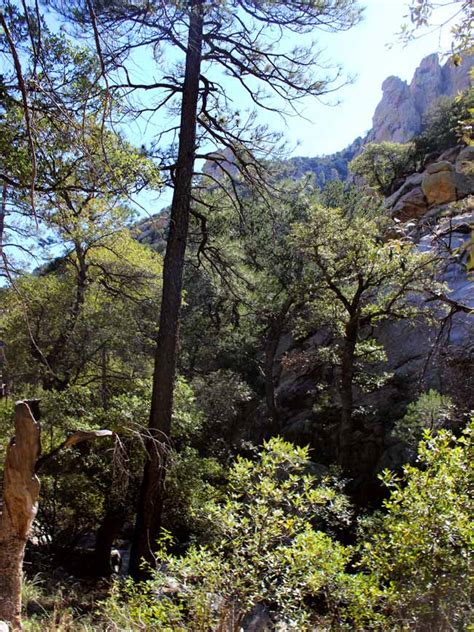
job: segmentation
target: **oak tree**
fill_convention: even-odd
[[[338,434],[338,458],[340,465],[350,469],[358,458],[352,452],[353,438],[354,390],[359,364],[381,361],[383,355],[374,335],[375,328],[388,318],[392,320],[428,317],[433,313],[433,304],[426,301],[425,291],[437,285],[433,277],[436,266],[436,255],[417,251],[409,241],[383,239],[383,222],[361,216],[349,218],[338,209],[325,208],[315,204],[310,208],[307,221],[294,226],[294,243],[306,260],[304,276],[309,308],[319,316],[320,324],[330,328],[336,341],[335,350],[341,412]]]

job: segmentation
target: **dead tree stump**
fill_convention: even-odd
[[[40,483],[35,473],[37,460],[41,452],[40,427],[33,414],[36,402],[20,401],[15,405],[15,435],[8,446],[4,468],[3,491],[3,501],[0,517],[0,619],[11,623],[14,629],[21,629],[21,603],[22,571],[25,548],[31,527],[37,512]]]

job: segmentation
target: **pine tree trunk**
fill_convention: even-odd
[[[5,183],[2,188],[2,194],[0,206],[0,262],[0,266],[3,265],[3,248],[5,227],[5,223],[7,199],[7,193],[8,189]]]
[[[275,396],[275,390],[273,369],[275,357],[279,342],[279,336],[273,335],[273,332],[270,332],[265,345],[265,392],[266,404],[271,423],[271,428],[272,432],[277,432],[279,427],[279,418]]]
[[[7,198],[7,186],[5,183],[2,188],[2,193],[0,205],[0,273],[5,267],[5,258],[3,246],[4,240],[6,210]],[[7,390],[5,370],[5,360],[2,341],[0,339],[0,398],[7,396]]]
[[[192,180],[194,170],[197,110],[202,51],[203,25],[202,7],[204,0],[195,0],[191,5],[191,9],[181,112],[178,158],[175,175],[175,185],[170,218],[170,228],[163,268],[163,283],[159,330],[155,360],[152,400],[149,427],[148,454],[141,489],[130,563],[130,574],[136,578],[142,578],[147,574],[140,566],[142,560],[154,565],[154,551],[160,530],[163,499],[163,489],[169,445],[176,363],[184,262],[190,211]]]
[[[40,486],[39,480],[35,474],[36,463],[40,453],[40,426],[33,416],[35,402],[25,402],[16,403],[15,414],[15,436],[8,446],[4,469],[4,482],[2,511],[0,517],[0,619],[9,622],[14,629],[21,629],[21,604],[22,570],[25,548],[32,523],[36,515]]]

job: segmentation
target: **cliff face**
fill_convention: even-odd
[[[366,142],[378,142],[383,141],[406,142],[421,131],[423,116],[433,103],[443,96],[452,97],[458,92],[465,90],[469,87],[469,71],[474,62],[474,57],[466,57],[460,66],[455,66],[450,58],[443,66],[440,65],[438,55],[432,54],[424,58],[415,72],[410,84],[394,76],[388,77],[382,85],[383,96],[374,113],[372,129],[367,136]]]
[[[464,57],[460,66],[455,66],[450,59],[442,66],[436,53],[424,58],[416,70],[409,84],[395,76],[388,77],[382,84],[383,95],[374,113],[372,128],[363,139],[359,138],[346,148],[332,155],[313,157],[299,157],[290,159],[289,164],[294,170],[294,177],[299,177],[304,173],[314,173],[318,184],[322,186],[329,180],[337,179],[344,180],[348,177],[348,164],[360,151],[363,146],[369,142],[389,141],[402,143],[410,140],[421,131],[423,116],[432,105],[441,97],[452,97],[468,88],[470,84],[469,70],[474,66],[474,56]]]
[[[397,191],[385,201],[386,214],[393,218],[392,233],[394,238],[412,242],[418,250],[436,254],[440,262],[439,280],[445,284],[445,304],[438,303],[439,312],[432,322],[385,321],[373,333],[388,355],[376,370],[381,375],[386,372],[390,377],[380,388],[370,391],[354,387],[355,421],[357,428],[353,438],[354,471],[359,470],[368,479],[383,468],[400,466],[408,458],[403,443],[391,433],[392,424],[405,414],[407,403],[416,399],[421,391],[433,389],[451,396],[461,410],[470,410],[474,405],[474,330],[473,318],[474,301],[474,147],[447,151],[438,162],[429,164],[424,172],[410,175]],[[274,369],[277,406],[280,414],[282,435],[293,440],[313,445],[322,456],[335,449],[334,438],[337,434],[340,400],[337,390],[335,375],[321,359],[319,348],[333,343],[324,330],[316,330],[305,339],[294,341],[290,333],[282,338]],[[318,385],[329,384],[330,406],[325,399],[326,394]]]
[[[414,136],[420,127],[420,114],[417,110],[413,96],[407,83],[394,76],[389,76],[382,85],[383,96],[375,111],[373,118],[373,127],[366,138],[367,142],[378,142],[385,140],[396,142],[405,142]]]

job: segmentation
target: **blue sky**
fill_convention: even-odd
[[[311,156],[333,153],[346,147],[358,136],[364,135],[371,127],[374,110],[382,95],[381,84],[388,75],[396,75],[409,82],[423,57],[434,52],[448,50],[450,42],[449,26],[441,30],[435,29],[404,47],[397,36],[403,23],[407,21],[408,1],[402,0],[362,0],[361,4],[365,7],[363,22],[346,33],[317,33],[315,38],[319,47],[324,47],[326,59],[341,65],[345,73],[354,77],[354,82],[326,99],[333,105],[324,104],[311,97],[304,101],[304,118],[291,117],[284,123],[280,116],[265,112],[261,114],[261,119],[273,129],[284,133],[292,155]],[[156,201],[155,194],[144,194],[139,200],[151,214],[171,201],[171,192],[164,190]],[[153,61],[142,57],[136,65],[137,77],[147,81],[153,73]],[[129,137],[135,142],[143,136],[144,128],[142,123],[127,129]],[[449,6],[447,11],[443,9],[437,14],[437,20],[444,20],[449,14]],[[145,135],[149,140],[153,134],[153,125],[147,128]],[[229,84],[229,91],[234,89]]]
[[[301,143],[293,150],[294,155],[309,156],[331,153],[342,149],[371,128],[372,115],[382,95],[381,84],[388,75],[396,75],[409,82],[422,58],[431,53],[448,49],[450,41],[449,28],[444,28],[441,33],[437,30],[412,42],[405,48],[397,39],[397,33],[407,14],[407,3],[402,0],[365,0],[364,21],[349,32],[325,35],[327,55],[342,65],[347,73],[355,76],[354,83],[342,89],[334,98],[341,100],[338,106],[328,107],[311,100],[306,102],[305,115],[310,121],[291,119],[286,130],[286,134],[291,144]]]

